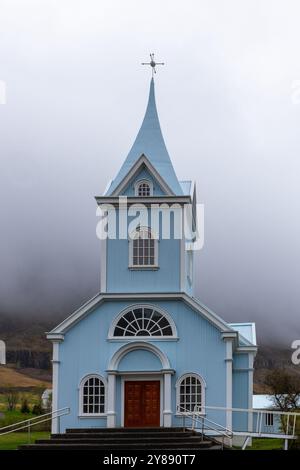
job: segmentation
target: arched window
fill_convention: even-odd
[[[135,268],[146,268],[157,267],[158,261],[158,241],[153,235],[150,228],[146,227],[138,227],[132,235],[130,240],[129,255],[129,263],[130,267]]]
[[[129,337],[134,338],[139,337],[139,339],[142,337],[177,337],[176,328],[172,319],[164,312],[160,311],[157,308],[150,305],[141,305],[139,306],[135,306],[125,310],[119,315],[113,324],[109,334],[109,336],[113,338],[120,337]]]
[[[152,182],[151,182],[147,180],[140,180],[142,181],[138,181],[135,186],[135,195],[141,197],[148,197],[153,195],[153,187]]]
[[[176,383],[177,399],[177,411],[180,413],[190,413],[194,412],[203,413],[205,404],[205,383],[201,376],[192,373],[190,374],[186,374],[180,377]]]
[[[89,375],[82,380],[80,386],[80,415],[84,416],[97,415],[101,415],[105,413],[106,405],[106,399],[105,395],[106,387],[105,380],[101,377],[97,375]]]

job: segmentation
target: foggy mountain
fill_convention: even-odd
[[[196,180],[199,201],[205,206],[205,245],[196,258],[196,294],[199,299],[227,321],[256,321],[259,342],[290,348],[291,341],[300,337],[299,317],[300,235],[299,135],[300,101],[296,92],[300,79],[299,45],[300,35],[298,21],[300,10],[298,2],[271,2],[244,1],[222,1],[153,2],[146,14],[144,2],[90,2],[87,9],[85,2],[29,2],[0,2],[0,80],[6,84],[6,103],[0,106],[0,313],[56,322],[100,290],[100,244],[96,237],[96,204],[93,196],[102,194],[109,179],[113,178],[126,156],[140,126],[147,101],[150,71],[140,65],[153,50],[165,64],[156,75],[156,97],[163,134],[178,178]]]

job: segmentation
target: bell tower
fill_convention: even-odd
[[[138,293],[185,292],[193,294],[193,257],[192,240],[188,240],[185,231],[187,214],[195,214],[196,203],[194,186],[191,181],[179,181],[174,169],[162,134],[156,106],[154,80],[153,75],[150,82],[148,103],[142,124],[135,140],[123,164],[103,196],[95,198],[106,222],[107,238],[102,240],[101,291],[112,293]],[[152,76],[155,72],[156,63],[151,55]]]

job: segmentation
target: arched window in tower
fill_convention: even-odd
[[[147,305],[138,305],[127,309],[120,314],[113,323],[110,330],[109,335],[110,338],[121,337],[130,337],[133,339],[136,337],[177,337],[176,328],[174,322],[167,313],[162,311],[159,308]]]
[[[154,235],[149,227],[137,227],[137,228],[130,238],[129,257],[129,264],[131,268],[143,268],[147,269],[156,268],[158,263],[158,240],[154,236]]]
[[[135,195],[141,197],[148,197],[153,195],[153,187],[152,182],[151,182],[147,180],[140,180],[142,181],[138,181],[135,186]]]
[[[195,411],[200,413],[204,412],[205,406],[205,383],[201,376],[197,374],[191,373],[187,373],[179,378],[176,384],[176,392],[177,398],[176,402],[177,406],[177,411],[180,413],[191,413]]]

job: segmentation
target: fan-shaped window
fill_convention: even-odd
[[[142,181],[137,182],[135,186],[135,192],[136,196],[143,197],[148,197],[153,195],[153,187],[152,182],[146,180],[142,180]]]
[[[201,413],[204,409],[204,404],[205,384],[202,378],[196,374],[185,374],[184,376],[180,377],[176,385],[177,389],[177,409],[179,413],[184,413],[199,412]]]
[[[96,375],[91,375],[83,379],[80,386],[80,397],[81,411],[81,415],[97,415],[105,413],[105,385],[104,380],[100,377]]]
[[[137,228],[130,240],[130,258],[129,262],[131,268],[149,268],[157,266],[157,253],[158,249],[157,240],[153,236],[149,227],[138,227]]]
[[[112,335],[114,337],[167,337],[171,337],[175,336],[175,327],[169,319],[162,313],[150,306],[137,306],[139,307],[132,308],[123,313],[116,323]]]

